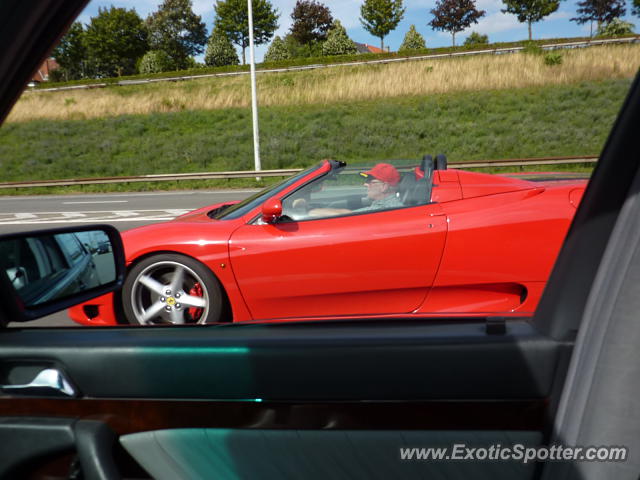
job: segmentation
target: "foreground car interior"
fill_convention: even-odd
[[[174,479],[337,478],[637,479],[640,468],[640,366],[637,286],[640,282],[640,143],[636,135],[640,124],[640,83],[636,79],[592,176],[534,316],[508,319],[495,316],[381,320],[368,319],[270,324],[244,324],[54,329],[0,328],[0,479],[76,478],[95,479],[142,478]],[[124,257],[119,237],[104,227],[47,232],[43,241],[27,241],[31,233],[0,239],[0,246],[28,245],[35,252],[65,233],[65,241],[81,238],[78,256],[94,262],[106,256],[113,273],[92,290],[79,287],[48,299],[32,294],[30,306],[19,294],[33,276],[17,257],[2,269],[2,322],[28,320],[118,289],[123,280]],[[70,23],[84,1],[14,2],[0,6],[0,21],[10,17],[12,28],[0,28],[0,119],[5,115],[47,49]],[[559,462],[409,459],[411,448],[452,447],[478,449],[552,446],[622,446],[628,449],[626,460],[593,462],[570,460]],[[110,238],[110,248],[100,247],[105,237],[81,235],[93,228]]]

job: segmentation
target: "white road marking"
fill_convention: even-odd
[[[61,212],[60,215],[64,218],[78,218],[87,216],[83,213],[79,212]]]
[[[120,222],[143,221],[166,221],[171,220],[180,215],[187,213],[196,208],[189,208],[187,209],[165,209],[143,210],[98,211],[76,212],[42,212],[34,213],[30,212],[8,213],[0,213],[0,225],[72,223]]]
[[[0,225],[14,225],[37,224],[47,224],[70,223],[68,224],[77,223],[98,223],[107,222],[109,223],[124,222],[163,221],[169,221],[174,219],[176,217],[136,217],[135,219],[131,218],[127,219],[122,218],[118,219],[101,219],[93,218],[69,220],[46,220],[29,222],[9,221],[0,221]]]
[[[138,214],[138,212],[134,211],[116,211],[112,212],[109,212],[116,217],[128,217],[137,216]]]
[[[128,200],[112,200],[108,201],[90,201],[70,202],[61,202],[64,204],[68,204],[70,205],[75,204],[98,204],[119,203],[128,203]]]

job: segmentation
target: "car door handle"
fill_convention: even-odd
[[[40,371],[30,383],[18,385],[0,385],[0,389],[8,393],[14,393],[20,395],[46,395],[76,397],[78,393],[62,372],[54,368],[49,368]]]

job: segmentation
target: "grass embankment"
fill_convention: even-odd
[[[562,65],[547,66],[540,55],[521,54],[490,55],[351,67],[339,67],[310,71],[260,75],[258,79],[259,100],[260,106],[307,105],[328,105],[337,103],[367,101],[399,97],[454,93],[464,91],[507,89],[572,84],[578,82],[632,77],[640,65],[640,45],[616,45],[562,51]],[[54,92],[27,92],[20,100],[9,117],[8,122],[29,121],[42,118],[55,119],[83,119],[122,115],[250,107],[251,96],[249,78],[243,77],[210,78],[174,83],[161,83],[113,87],[103,89]]]
[[[485,57],[481,63],[468,59],[386,66],[339,69],[262,77],[260,118],[262,163],[264,169],[304,167],[326,157],[344,160],[377,160],[395,158],[419,158],[426,153],[445,153],[451,161],[507,158],[598,154],[624,98],[639,61],[633,56],[631,68],[618,57],[597,68],[593,63],[564,71],[574,53],[569,51],[562,66],[546,67],[539,56],[523,55]],[[7,181],[208,171],[249,170],[253,168],[251,114],[247,107],[194,109],[190,106],[160,109],[151,100],[145,113],[109,116],[104,110],[100,118],[92,118],[97,106],[68,115],[66,119],[52,121],[46,116],[55,109],[29,107],[30,112],[39,112],[40,119],[7,122],[0,132],[0,181]],[[217,79],[164,86],[127,87],[85,92],[92,95],[115,95],[104,102],[138,108],[145,95],[181,92],[179,102],[209,98],[194,90],[234,90]],[[231,182],[165,183],[83,187],[75,191],[95,191],[256,185],[252,179]],[[62,96],[42,93],[33,95],[46,97],[62,111],[66,104],[87,107],[91,99],[65,102],[69,92]],[[267,99],[278,96],[283,106],[269,106]],[[499,66],[508,64],[514,68],[509,75]],[[606,80],[592,80],[597,69]],[[65,186],[57,191],[73,191]],[[0,193],[19,193],[15,190]]]

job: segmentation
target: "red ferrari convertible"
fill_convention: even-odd
[[[354,166],[329,159],[243,201],[208,206],[169,221],[123,232],[128,271],[121,294],[104,296],[69,310],[72,320],[85,325],[240,322],[367,317],[427,317],[433,314],[470,315],[481,314],[528,315],[533,313],[587,182],[553,175],[528,176],[524,175],[503,176],[448,169],[444,156],[427,157],[418,166],[405,161]]]

